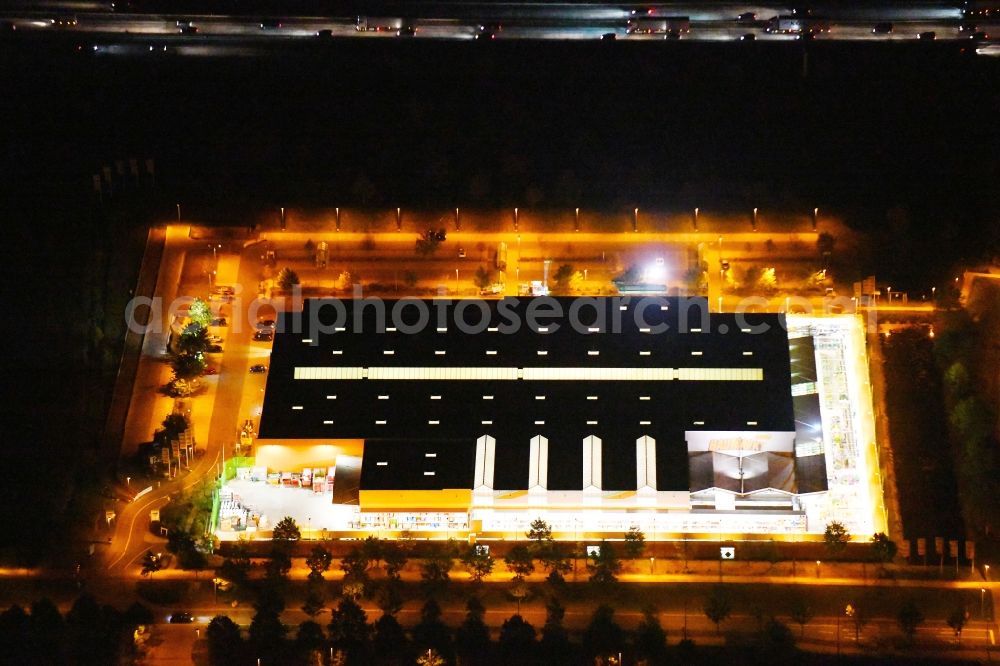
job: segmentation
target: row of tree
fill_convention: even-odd
[[[100,605],[91,595],[81,595],[64,617],[50,600],[43,599],[32,604],[27,610],[16,604],[0,614],[0,664],[70,664],[102,666],[119,663],[136,655],[146,634],[141,628],[151,624],[154,618],[150,610],[137,602],[123,611],[109,605]]]

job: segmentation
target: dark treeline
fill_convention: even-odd
[[[0,614],[0,664],[18,665],[27,664],[52,665],[68,664],[102,666],[119,663],[127,663],[139,653],[148,630],[154,619],[151,611],[143,605],[135,603],[123,611],[111,606],[99,604],[91,595],[81,595],[64,616],[49,599],[38,600],[27,609],[15,604]]]

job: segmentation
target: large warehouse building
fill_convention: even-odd
[[[784,315],[709,313],[705,299],[588,298],[584,299],[506,299],[499,301],[306,301],[303,312],[282,315],[276,333],[253,463],[228,484],[229,521],[222,524],[223,536],[251,526],[267,530],[266,511],[299,512],[299,524],[331,532],[350,530],[500,534],[522,531],[540,515],[564,535],[621,532],[637,524],[653,539],[676,534],[760,533],[787,534],[821,531],[826,503],[808,500],[829,494],[831,443],[824,435],[816,352],[813,335],[796,333],[790,338]]]

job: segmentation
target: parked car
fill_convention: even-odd
[[[223,317],[219,317],[211,320],[209,324],[211,326],[223,327],[227,326],[227,320]]]
[[[269,330],[273,331],[275,326],[275,320],[271,319],[261,319],[256,324],[256,328],[259,330]]]
[[[267,366],[263,364],[257,364],[250,366],[249,372],[252,374],[262,374],[267,372]]]
[[[253,341],[260,342],[269,342],[273,341],[273,332],[269,331],[257,331],[253,336]]]
[[[192,623],[194,620],[190,612],[183,611],[174,611],[170,616],[168,620],[170,624],[185,624]]]

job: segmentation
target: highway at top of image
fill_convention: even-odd
[[[217,55],[256,44],[278,44],[293,40],[317,39],[319,31],[329,31],[329,38],[396,38],[398,28],[413,27],[412,38],[471,40],[486,33],[490,39],[593,40],[608,34],[629,41],[665,40],[662,26],[653,34],[630,33],[626,25],[634,10],[645,7],[652,18],[687,17],[690,28],[678,31],[679,41],[735,41],[746,35],[765,41],[794,41],[810,25],[824,24],[830,29],[814,32],[817,40],[915,41],[920,33],[934,33],[935,40],[972,40],[980,53],[995,50],[987,33],[1000,33],[997,19],[980,20],[972,31],[960,8],[943,2],[909,2],[872,6],[812,5],[812,16],[790,33],[769,33],[765,28],[769,17],[792,15],[791,5],[722,3],[705,4],[681,3],[646,5],[507,3],[431,3],[415,8],[389,1],[367,6],[365,15],[348,14],[345,8],[331,16],[275,16],[272,21],[252,15],[236,16],[213,14],[209,3],[202,13],[137,13],[113,12],[102,3],[51,2],[40,8],[15,2],[0,3],[0,17],[24,34],[71,33],[87,34],[89,49],[106,54],[126,54],[147,50],[168,50],[181,55]],[[892,22],[891,31],[874,31],[875,23]],[[737,21],[738,15],[754,13],[757,20]],[[58,18],[72,17],[76,23],[59,25]]]

